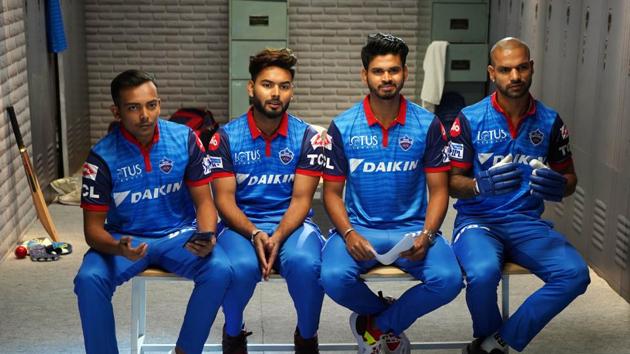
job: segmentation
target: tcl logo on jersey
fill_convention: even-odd
[[[382,172],[402,172],[411,171],[417,169],[420,160],[408,161],[398,161],[376,162],[364,162],[364,159],[350,159],[349,162],[350,171],[351,173],[358,169],[359,166],[362,166],[361,172],[367,173]]]
[[[85,162],[82,167],[82,176],[91,180],[96,180],[96,178],[98,171],[98,166],[95,165],[87,162]]]
[[[508,136],[509,136],[507,132],[502,129],[495,129],[491,130],[478,131],[476,139],[478,143],[484,144],[488,144],[497,142],[501,142],[507,140]]]
[[[318,133],[311,138],[310,143],[314,149],[321,148],[319,147],[324,148],[328,150],[332,150],[332,142],[330,138],[327,133],[324,131],[320,133]]]
[[[125,181],[139,177],[142,173],[143,172],[142,168],[140,164],[136,164],[132,165],[126,166],[116,169],[117,175],[117,179],[120,181]]]
[[[219,133],[215,133],[211,139],[208,146],[209,150],[214,151],[218,149],[220,141],[220,135]]]
[[[378,137],[374,135],[372,136],[365,136],[361,135],[363,136],[352,136],[350,139],[350,147],[353,149],[357,149],[376,148],[378,145]]]
[[[276,184],[293,183],[295,176],[294,174],[271,174],[259,176],[253,176],[249,174],[237,174],[236,178],[239,185],[244,183],[248,186],[257,185],[269,185]]]
[[[261,154],[259,150],[255,150],[253,151],[244,151],[236,153],[234,153],[234,164],[237,165],[245,165],[255,163],[261,160]]]
[[[568,144],[559,147],[558,149],[564,157],[571,153],[570,144],[566,143]]]
[[[83,184],[82,187],[82,196],[87,198],[94,199],[99,199],[100,197],[100,195],[95,192],[95,187],[93,186],[89,186],[85,184]]]
[[[116,206],[118,206],[127,199],[127,196],[131,196],[130,200],[131,204],[135,204],[141,201],[146,200],[150,200],[157,199],[161,196],[176,192],[180,190],[182,185],[181,183],[170,183],[162,186],[148,189],[138,192],[125,191],[121,192],[114,192],[113,195],[114,201]]]
[[[450,130],[450,134],[451,138],[454,138],[459,136],[461,132],[461,126],[459,117],[457,117],[453,123]]]
[[[334,169],[334,168],[330,163],[330,159],[325,157],[325,155],[321,154],[307,154],[306,156],[309,160],[309,165],[313,166],[320,165],[318,166],[323,166],[328,169]]]

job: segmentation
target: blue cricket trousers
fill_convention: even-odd
[[[516,218],[512,217],[509,221],[487,221],[459,226],[453,244],[453,248],[465,274],[467,283],[466,300],[472,318],[474,337],[482,338],[497,332],[514,349],[522,351],[547,323],[579,295],[584,293],[590,281],[588,267],[580,255],[572,245],[546,221],[524,216]],[[501,276],[502,266],[505,261],[514,262],[526,268],[546,283],[545,285],[532,294],[504,324],[497,305],[497,289]]]
[[[321,251],[323,239],[318,227],[306,221],[288,237],[281,246],[274,267],[285,280],[297,314],[297,326],[303,338],[313,338],[317,333],[324,293],[318,281],[321,267]],[[243,323],[243,313],[247,304],[252,296],[257,284],[261,279],[261,271],[255,249],[250,241],[227,227],[219,235],[218,242],[226,252],[234,269],[233,280],[226,294],[223,305],[226,333],[231,336],[235,336],[240,333]],[[277,224],[258,224],[257,227],[271,235]]]
[[[177,343],[187,354],[201,353],[218,310],[222,303],[227,289],[231,281],[232,271],[228,257],[218,243],[210,255],[204,258],[197,257],[182,247],[195,228],[187,228],[160,238],[146,238],[134,237],[132,241],[133,248],[143,242],[148,243],[147,255],[138,261],[133,262],[124,257],[103,254],[91,249],[85,254],[83,262],[74,281],[84,336],[86,353],[118,353],[115,331],[115,321],[111,300],[116,287],[140,273],[150,266],[157,266],[183,277],[194,280],[195,285],[189,301]],[[112,234],[116,239],[120,238],[121,234]]]
[[[430,247],[424,259],[414,262],[401,257],[393,264],[423,282],[410,288],[396,301],[391,305],[386,304],[360,279],[360,275],[378,264],[377,260],[365,261],[356,261],[349,253],[341,236],[335,231],[328,240],[322,252],[322,265],[321,282],[327,294],[337,303],[357,313],[364,315],[376,315],[376,325],[383,331],[399,334],[411,326],[416,319],[452,301],[462,289],[463,283],[461,271],[451,248],[442,237],[437,237],[434,245]],[[421,230],[423,226],[394,230],[378,230],[353,225],[355,230],[368,240],[376,251],[381,254],[389,250],[408,232]]]

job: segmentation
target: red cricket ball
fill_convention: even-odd
[[[22,245],[18,245],[15,250],[15,254],[16,258],[21,259],[26,257],[27,253],[28,252],[26,247]]]

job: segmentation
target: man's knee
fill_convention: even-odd
[[[328,266],[323,266],[321,270],[320,281],[322,287],[331,298],[337,300],[341,298],[347,294],[347,289],[358,281],[356,275],[352,274],[348,269],[344,269],[340,267]]]
[[[443,297],[446,302],[449,302],[457,296],[463,287],[463,278],[459,267],[446,267],[444,268],[433,272],[430,279],[427,280],[426,285],[430,287]]]
[[[111,281],[101,272],[96,271],[93,269],[81,268],[77,274],[74,279],[74,291],[77,296],[80,296],[86,294],[91,294],[96,291],[103,290],[113,293]]]
[[[552,278],[561,283],[562,283],[565,289],[565,293],[577,296],[584,293],[590,283],[590,278],[588,266],[582,261],[569,264],[563,270],[552,276]]]
[[[194,280],[196,284],[209,283],[217,287],[227,287],[233,279],[233,270],[231,265],[227,258],[212,257],[204,265],[197,274]]]
[[[303,277],[314,277],[315,279],[319,278],[319,274],[321,269],[321,256],[319,252],[310,252],[307,250],[295,250],[287,255],[283,263],[283,268],[287,273],[287,277],[292,274]]]
[[[501,268],[498,264],[491,262],[480,261],[466,266],[464,270],[465,274],[466,282],[469,286],[476,287],[474,286],[496,288],[498,285],[501,278]]]

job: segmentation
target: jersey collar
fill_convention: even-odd
[[[407,101],[402,94],[400,97],[400,104],[399,111],[397,116],[392,123],[388,128],[388,129],[392,127],[397,124],[404,125],[406,120]],[[368,125],[371,126],[375,124],[379,124],[383,128],[384,128],[382,124],[375,116],[370,106],[369,94],[368,96],[367,94],[363,101],[363,105]]]
[[[502,114],[505,119],[507,123],[512,137],[515,138],[518,134],[518,130],[521,124],[523,123],[524,119],[535,114],[536,114],[536,105],[532,95],[529,93],[529,107],[525,114],[520,118],[517,126],[514,126],[506,113],[503,109],[499,104],[497,100],[497,92],[495,91],[491,96],[491,103],[493,108],[498,112]]]
[[[153,138],[149,146],[145,148],[130,132],[125,129],[123,124],[119,124],[120,131],[123,137],[131,143],[139,147],[141,151],[150,150],[153,145],[158,142],[159,138],[159,117],[157,122],[156,120]]]
[[[247,113],[247,119],[250,132],[253,140],[257,139],[258,137],[262,137],[266,140],[273,140],[276,136],[281,135],[285,137],[288,135],[288,113],[286,112],[283,113],[280,124],[276,132],[272,136],[268,137],[264,135],[256,125],[253,114],[253,107],[250,108]]]

